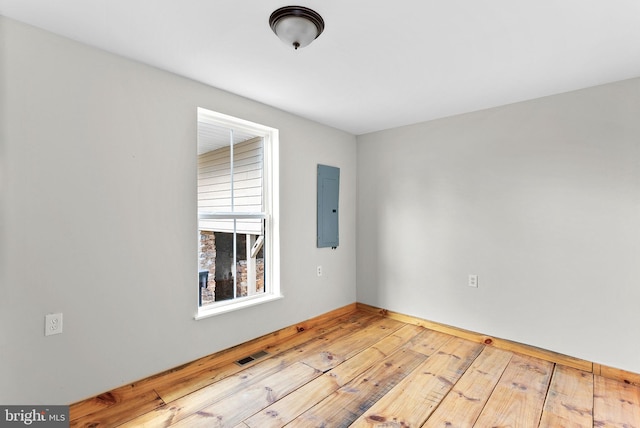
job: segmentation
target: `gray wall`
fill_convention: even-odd
[[[358,137],[357,301],[447,324],[545,348],[640,373],[640,78],[613,84],[371,134]],[[467,287],[467,274],[479,274],[479,289]]]
[[[0,404],[71,403],[351,303],[355,302],[355,137],[248,100],[0,17],[0,126],[0,190]],[[197,304],[196,143],[196,108],[200,106],[280,129],[280,155],[282,300],[198,321],[193,320]],[[341,245],[336,251],[315,249],[315,209],[316,166],[320,163],[341,167]],[[44,315],[53,312],[64,312],[64,334],[44,337]],[[324,266],[324,277],[316,278],[315,265]]]

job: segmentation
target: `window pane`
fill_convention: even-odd
[[[224,300],[232,299],[234,278],[233,273],[233,233],[206,231],[200,230],[200,237],[200,306],[205,305]],[[203,272],[207,273],[206,287],[203,283]]]
[[[265,278],[264,235],[258,234],[232,233],[200,230],[200,237],[200,305],[207,305],[215,302],[265,293]],[[256,220],[252,223],[258,223],[262,224],[262,220]],[[203,284],[203,274],[206,278]]]
[[[231,161],[230,140],[231,130],[200,120],[198,120],[198,211],[217,212],[231,212]]]
[[[198,202],[199,210],[210,212],[263,212],[263,153],[264,149],[263,138],[244,132],[236,131],[202,121],[198,121]]]
[[[233,198],[234,212],[263,212],[263,138],[254,138],[234,145],[233,150]]]
[[[265,287],[265,279],[264,234],[263,228],[265,223],[260,219],[243,220],[244,228],[258,231],[253,233],[238,233],[237,236],[237,297],[250,296],[266,292]]]

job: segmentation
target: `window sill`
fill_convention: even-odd
[[[281,299],[285,296],[278,294],[268,294],[266,295],[237,299],[228,302],[222,302],[203,307],[198,308],[197,313],[193,319],[198,320],[238,310],[257,305]]]

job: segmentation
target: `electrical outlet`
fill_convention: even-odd
[[[57,313],[55,314],[47,314],[45,317],[45,336],[59,334],[63,332],[63,313]]]
[[[478,275],[474,274],[469,274],[468,277],[468,286],[471,287],[478,288]]]
[[[322,266],[317,266],[317,276],[320,277],[323,275],[323,271]]]

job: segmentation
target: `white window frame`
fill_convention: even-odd
[[[199,107],[197,110],[198,118],[203,117],[219,125],[230,129],[246,131],[263,138],[264,161],[263,170],[264,213],[233,213],[233,218],[259,218],[265,221],[265,237],[264,241],[265,275],[264,281],[265,293],[216,302],[205,306],[199,306],[199,296],[195,295],[197,311],[194,318],[198,320],[276,300],[283,298],[280,287],[279,196],[279,131],[276,129]],[[198,229],[200,219],[228,218],[231,213],[198,213]],[[198,279],[194,279],[193,284],[198,284]],[[195,278],[198,274],[198,270],[196,265]],[[196,290],[195,285],[191,290]]]

